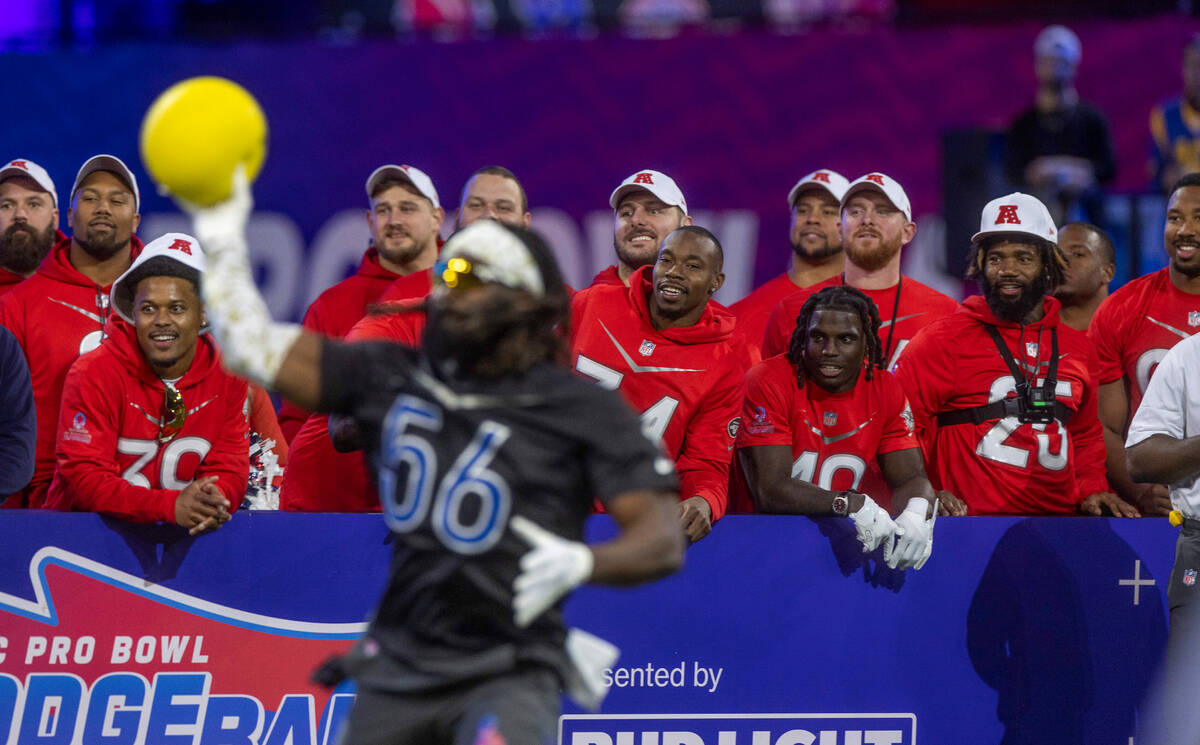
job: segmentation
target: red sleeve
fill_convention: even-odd
[[[1067,428],[1074,443],[1074,465],[1080,500],[1095,493],[1110,491],[1106,476],[1106,452],[1102,429],[1098,414],[1098,385],[1094,379],[1087,382],[1079,409],[1069,420]],[[1091,344],[1087,344],[1089,360],[1088,371],[1095,370],[1097,363],[1095,350]]]
[[[66,496],[61,508],[92,512],[101,512],[134,522],[175,522],[175,504],[178,492],[174,490],[145,488],[130,483],[121,476],[116,458],[120,424],[117,409],[123,398],[119,381],[101,379],[107,377],[94,365],[88,365],[89,358],[85,357],[72,366],[66,378],[56,441],[57,471],[66,486]],[[84,416],[82,430],[72,428],[77,412]]]
[[[952,390],[956,374],[956,367],[944,352],[946,344],[931,331],[941,326],[936,323],[918,331],[897,360],[893,373],[902,391],[906,395],[912,411],[917,438],[924,451],[928,465],[937,431],[936,416],[942,409]]]
[[[395,341],[415,348],[419,343],[424,324],[424,314],[417,311],[408,312],[383,312],[370,314],[359,320],[345,336],[345,341],[350,342],[376,339],[381,340]]]
[[[688,424],[684,442],[676,462],[676,469],[681,483],[681,497],[685,499],[695,495],[703,497],[710,505],[713,523],[723,517],[727,510],[729,470],[737,427],[736,419],[741,409],[743,398],[743,369],[744,350],[739,346],[728,357],[730,364],[718,377],[718,381],[703,398]]]
[[[745,390],[741,425],[738,433],[737,444],[739,448],[745,447],[779,445],[792,446],[791,409],[792,392],[784,389],[782,383],[789,383],[792,388],[798,387],[794,374],[789,381],[781,381],[778,363],[772,360],[767,360],[752,367],[745,377]],[[792,372],[790,364],[785,369]]]
[[[226,412],[221,428],[213,434],[211,448],[197,471],[197,478],[204,476],[217,476],[219,489],[231,503],[230,512],[236,511],[240,506],[248,486],[249,474],[249,456],[248,425],[245,407],[247,392],[246,383],[230,376],[225,389]]]
[[[915,432],[915,423],[908,400],[898,382],[887,371],[877,370],[874,375],[880,376],[879,383],[883,392],[884,416],[883,428],[876,454],[882,454],[920,447]]]

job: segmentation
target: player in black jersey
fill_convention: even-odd
[[[345,733],[347,743],[551,743],[555,737],[561,687],[588,682],[577,657],[565,649],[607,652],[599,639],[567,634],[561,611],[563,596],[583,581],[628,585],[665,576],[681,564],[684,541],[675,516],[678,489],[672,464],[640,431],[639,421],[618,396],[571,374],[557,362],[564,354],[567,297],[556,264],[545,243],[533,232],[480,220],[448,240],[435,273],[435,290],[427,302],[428,324],[420,350],[387,343],[342,344],[270,319],[248,271],[243,225],[251,207],[248,189],[241,178],[231,202],[194,212],[196,235],[208,248],[209,265],[204,288],[209,319],[221,344],[227,366],[272,388],[307,409],[353,416],[376,475],[385,519],[398,539],[388,585],[355,657],[359,696]],[[596,495],[621,529],[609,542],[587,546],[581,530]]]

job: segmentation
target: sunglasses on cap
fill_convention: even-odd
[[[470,288],[479,286],[488,281],[479,276],[478,267],[465,257],[457,256],[446,260],[438,261],[434,268],[434,276],[446,287],[453,290]]]
[[[164,406],[157,439],[161,443],[167,442],[180,432],[186,419],[187,411],[182,395],[172,384],[166,383],[164,390]]]

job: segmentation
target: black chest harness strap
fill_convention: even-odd
[[[1054,417],[1064,426],[1074,412],[1069,407],[1057,400],[1055,393],[1058,368],[1058,349],[1056,328],[1050,327],[1051,350],[1047,374],[1038,396],[1033,395],[1033,386],[1021,371],[995,326],[984,324],[993,342],[1006,364],[1015,381],[1016,396],[1006,398],[984,405],[942,412],[937,415],[938,426],[950,426],[962,424],[979,424],[998,419],[1013,417],[1029,422],[1028,413],[1031,408],[1053,407]],[[1035,361],[1034,380],[1038,365]]]

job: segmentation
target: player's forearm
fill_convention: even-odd
[[[1200,474],[1200,436],[1179,439],[1163,434],[1156,434],[1126,449],[1125,454],[1130,476],[1134,482],[1170,484],[1185,482]]]
[[[686,541],[676,517],[676,495],[640,493],[628,495],[628,499],[637,499],[641,505],[635,517],[628,517],[618,500],[609,503],[609,511],[622,527],[617,537],[609,541],[590,545],[594,560],[590,582],[614,585],[627,585],[650,581],[669,575],[681,567]]]
[[[1105,426],[1104,434],[1106,453],[1105,460],[1107,480],[1110,487],[1120,496],[1127,501],[1132,501],[1136,499],[1139,488],[1130,477],[1126,460],[1124,444],[1120,436]]]

